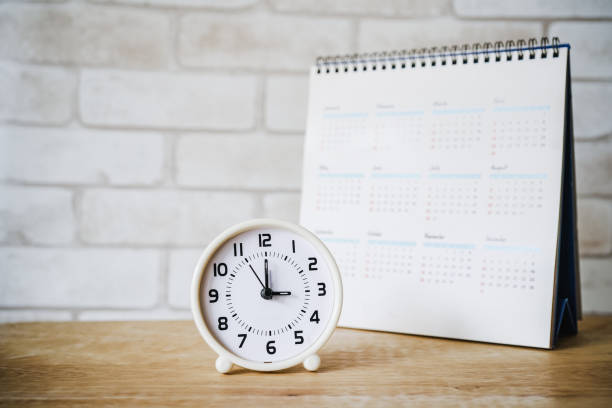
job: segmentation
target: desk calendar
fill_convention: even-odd
[[[340,326],[547,348],[552,348],[560,331],[575,332],[580,309],[576,226],[569,45],[544,39],[538,44],[535,40],[468,46],[318,59],[311,71],[308,121],[305,145],[301,223],[321,237],[338,261],[346,293]]]

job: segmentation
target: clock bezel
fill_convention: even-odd
[[[301,226],[286,221],[263,218],[246,221],[230,227],[217,236],[206,248],[200,257],[195,268],[191,288],[191,307],[194,320],[201,335],[208,344],[219,356],[227,359],[236,365],[249,369],[259,371],[278,371],[304,362],[306,358],[313,355],[326,344],[337,325],[341,313],[343,296],[341,276],[337,265],[331,253],[322,241],[311,232]],[[317,254],[323,256],[328,267],[333,285],[334,298],[331,315],[327,325],[317,339],[309,346],[297,355],[287,359],[269,363],[259,362],[243,359],[232,352],[219,343],[206,324],[204,317],[202,303],[200,298],[201,286],[205,271],[212,257],[222,245],[232,238],[246,231],[265,228],[276,228],[288,230],[301,236],[313,245]]]

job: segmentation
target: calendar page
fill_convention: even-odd
[[[551,344],[554,296],[560,220],[567,48],[559,48],[559,56],[518,60],[516,52],[512,61],[445,64],[374,70],[311,72],[308,121],[305,145],[301,223],[319,236],[334,254],[343,277],[344,303],[340,326],[549,348]]]

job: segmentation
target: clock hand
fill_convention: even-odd
[[[269,275],[270,275],[268,267],[268,260],[266,259],[264,260],[265,282],[265,288],[264,292],[265,294],[265,298],[268,299],[272,297],[272,296],[291,295],[291,292],[287,291],[272,291],[269,284]]]
[[[256,277],[259,282],[264,289],[266,289],[266,285],[265,287],[263,283],[253,268],[252,265],[249,264],[249,266],[253,273]]]

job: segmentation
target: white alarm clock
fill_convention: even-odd
[[[339,270],[333,257],[321,240],[303,227],[287,222],[269,219],[256,219],[233,226],[222,233],[208,245],[201,256],[195,269],[191,291],[191,304],[195,322],[203,338],[218,355],[215,368],[222,373],[227,373],[233,364],[253,370],[264,371],[280,370],[301,363],[307,370],[316,371],[321,363],[317,352],[327,341],[336,327],[342,307],[342,285]]]

